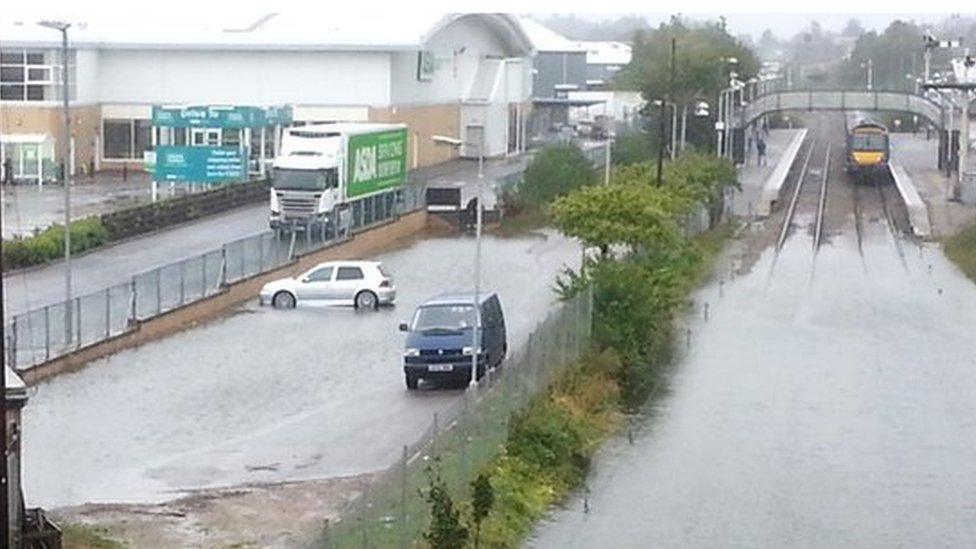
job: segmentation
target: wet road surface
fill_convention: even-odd
[[[82,370],[41,384],[25,410],[24,481],[29,504],[53,507],[89,502],[147,502],[171,499],[184,489],[337,476],[373,471],[393,463],[404,445],[418,439],[436,411],[444,409],[460,394],[456,389],[406,393],[401,366],[403,337],[397,330],[398,323],[409,319],[415,306],[432,295],[470,287],[474,244],[470,236],[410,241],[403,248],[378,257],[393,275],[399,293],[396,307],[368,313],[340,307],[306,306],[286,312],[250,305],[223,319],[94,363]],[[499,292],[507,319],[511,349],[517,349],[554,303],[552,280],[561,267],[578,265],[580,249],[577,243],[552,234],[510,239],[487,237],[484,242],[483,287]]]
[[[850,180],[831,174],[825,228],[829,236],[817,253],[813,248],[812,215],[801,215],[773,267],[775,251],[769,247],[747,274],[702,288],[695,296],[696,310],[689,322],[693,342],[672,372],[668,389],[650,403],[633,444],[618,439],[607,446],[588,482],[586,514],[582,495],[570,501],[536,532],[531,547],[972,547],[976,538],[976,323],[976,287],[943,257],[938,247],[908,241],[896,227],[897,205],[885,216],[877,189],[859,187],[860,248]],[[701,312],[709,304],[709,321]]]

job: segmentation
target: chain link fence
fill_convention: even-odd
[[[469,499],[469,482],[477,472],[498,455],[506,440],[512,415],[526,406],[533,397],[545,391],[558,374],[579,359],[590,345],[593,298],[591,288],[563,303],[535,328],[525,345],[511,356],[500,370],[488,373],[475,391],[467,391],[446,410],[433,414],[430,424],[418,440],[404,447],[397,462],[367,485],[360,496],[348,503],[339,520],[326,526],[322,542],[326,548],[410,547],[424,532],[430,520],[425,494],[428,483],[428,467],[438,464],[442,478],[455,501]]]
[[[289,235],[268,231],[230,242],[217,249],[134,275],[130,281],[61,302],[14,315],[8,324],[5,363],[16,370],[24,370],[132,330],[138,323],[221,292],[228,285],[287,265],[298,256],[322,249],[348,239],[346,233],[338,236],[335,228],[325,223]],[[398,190],[352,202],[348,235],[362,232],[424,207],[425,186],[410,185]]]

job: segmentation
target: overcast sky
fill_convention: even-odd
[[[0,18],[27,20],[49,17],[72,19],[78,21],[147,25],[159,24],[174,25],[183,23],[208,26],[231,26],[273,11],[299,12],[326,20],[338,10],[352,11],[368,17],[370,13],[359,6],[368,6],[372,13],[422,10],[431,12],[490,11],[585,14],[586,18],[601,18],[651,11],[648,18],[653,24],[668,19],[673,12],[666,7],[681,8],[681,13],[690,17],[713,19],[725,14],[733,34],[747,33],[756,36],[770,27],[779,37],[789,37],[808,26],[811,20],[817,20],[827,29],[839,30],[851,17],[856,17],[868,28],[882,29],[895,19],[913,19],[919,22],[935,22],[953,13],[976,15],[976,0],[929,0],[925,2],[898,0],[871,1],[818,0],[815,5],[805,2],[792,3],[757,0],[684,0],[678,2],[655,2],[624,0],[426,0],[420,2],[404,2],[400,0],[374,0],[353,6],[332,0],[303,1],[291,0],[208,0],[168,0],[164,2],[141,0],[31,0],[17,3],[5,1]],[[869,13],[845,13],[852,5]],[[917,14],[919,6],[924,6],[929,13]]]

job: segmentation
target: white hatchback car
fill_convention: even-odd
[[[284,278],[265,284],[260,293],[260,301],[262,305],[269,304],[277,308],[294,308],[299,302],[312,301],[325,301],[350,304],[359,309],[376,309],[381,305],[392,304],[396,296],[396,289],[390,276],[383,270],[380,262],[370,261],[333,261],[320,264],[293,278]]]

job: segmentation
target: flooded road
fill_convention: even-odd
[[[529,545],[541,547],[973,547],[976,542],[976,337],[976,288],[933,245],[919,246],[892,229],[873,188],[857,188],[858,209],[852,183],[839,175],[831,181],[827,205],[827,239],[818,252],[813,250],[812,216],[802,214],[779,256],[769,247],[746,274],[704,287],[695,296],[696,309],[689,321],[693,342],[672,372],[668,390],[652,402],[632,445],[622,439],[607,445],[588,481],[587,514],[580,494],[539,528]],[[702,314],[707,302],[709,319]]]
[[[98,361],[81,370],[39,385],[24,413],[25,490],[30,504],[54,507],[90,502],[151,502],[171,499],[187,489],[329,477],[369,472],[393,463],[404,445],[418,439],[436,411],[446,408],[461,393],[453,390],[406,392],[401,365],[403,337],[397,330],[399,322],[408,320],[416,305],[435,294],[471,288],[474,241],[471,237],[413,240],[397,250],[378,257],[393,276],[398,289],[397,307],[367,313],[339,307],[303,306],[295,310],[278,311],[251,304],[218,321]],[[517,349],[555,301],[551,283],[563,266],[578,266],[580,247],[574,242],[551,233],[510,239],[486,237],[483,247],[483,287],[498,292],[507,318],[510,348]]]

